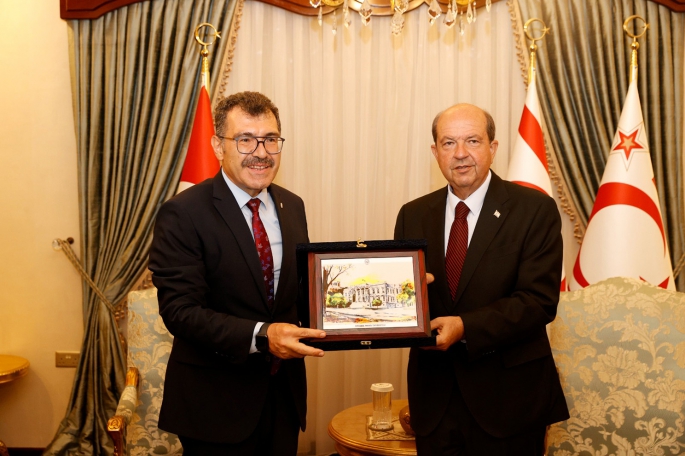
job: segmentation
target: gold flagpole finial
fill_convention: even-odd
[[[195,39],[202,47],[200,51],[202,58],[202,68],[201,73],[203,80],[203,84],[209,92],[210,89],[210,78],[208,56],[209,54],[208,47],[216,42],[216,40],[221,38],[220,33],[212,24],[206,23],[202,23],[197,26],[194,32]],[[212,29],[213,33],[211,36],[215,38],[210,42],[206,42],[200,38],[200,30],[204,27],[208,27]]]
[[[532,81],[536,71],[536,56],[537,46],[535,42],[543,39],[550,30],[541,19],[535,18],[530,18],[524,25],[524,32],[526,36],[531,42],[529,49],[530,51],[530,61],[528,79],[528,85]],[[542,25],[541,34],[539,37],[534,37],[532,34],[532,27],[531,25],[536,22],[538,22]]]
[[[638,38],[644,36],[649,28],[649,24],[641,16],[633,15],[624,20],[623,29],[629,37],[633,38],[633,42],[631,44],[631,48],[630,81],[631,83],[637,81],[638,71],[637,51],[639,48]],[[629,30],[628,25],[636,19],[642,20],[643,24],[642,32],[637,35]]]

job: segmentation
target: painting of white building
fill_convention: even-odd
[[[321,259],[322,288],[324,301],[323,329],[340,329],[365,327],[400,327],[417,326],[417,319],[414,296],[414,270],[413,257],[402,257]],[[411,293],[411,299],[407,294],[408,289]]]

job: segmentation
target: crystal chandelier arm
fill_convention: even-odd
[[[474,0],[455,0],[457,5],[461,9],[467,9],[469,5],[473,6]],[[448,7],[450,3],[450,0],[438,0],[438,4],[439,4],[441,8],[443,13],[446,13],[448,11]],[[409,10],[416,8],[424,3],[430,6],[432,0],[423,0],[414,6],[414,2],[410,2]],[[475,8],[480,8],[486,6],[488,0],[475,0]],[[491,0],[490,3],[495,3],[501,0]]]
[[[310,5],[309,0],[256,0],[276,6],[301,15],[310,16],[318,16],[318,8],[314,8]],[[391,4],[392,0],[371,0],[372,16],[390,16],[394,14]],[[323,0],[323,9],[322,13],[326,15],[342,5],[343,0]],[[409,0],[407,11],[413,10],[424,4],[430,5],[430,0]],[[348,0],[350,9],[358,12],[361,7],[363,0]],[[443,12],[447,12],[448,0],[438,0]],[[476,6],[479,8],[486,5],[486,0],[476,0]],[[457,4],[461,6],[461,2],[467,0],[457,0]],[[339,6],[328,6],[334,2]],[[501,0],[492,0],[493,3]]]

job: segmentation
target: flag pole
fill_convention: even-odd
[[[195,28],[194,35],[195,39],[201,46],[200,53],[202,57],[201,76],[202,80],[201,85],[205,86],[208,92],[210,91],[210,81],[209,62],[208,58],[209,54],[208,47],[216,42],[216,40],[221,38],[220,33],[211,23],[201,23]],[[213,33],[214,39],[210,42],[206,42],[200,38],[200,30],[204,27],[208,27],[212,29]]]
[[[630,75],[630,82],[637,82],[638,72],[638,54],[639,44],[636,40],[645,35],[650,26],[645,20],[645,19],[638,15],[633,15],[624,20],[623,28],[627,35],[633,39],[631,46],[632,51],[631,52]],[[628,27],[631,22],[638,19],[643,22],[643,27],[642,32],[637,35],[630,31]]]
[[[200,44],[201,66],[201,77],[196,109],[186,155],[177,192],[178,193],[217,174],[220,166],[211,144],[211,140],[215,133],[211,109],[211,103],[209,95],[210,88],[209,55],[208,46],[214,44],[216,40],[220,38],[220,34],[212,24],[202,23],[195,28],[194,35],[195,40]],[[211,30],[204,34],[201,39],[201,30],[208,26]],[[211,41],[204,41],[212,37]]]
[[[550,30],[543,21],[538,18],[531,18],[525,23],[523,28],[525,35],[530,41],[530,57],[527,78],[527,92],[518,131],[510,157],[506,179],[519,185],[539,191],[550,197],[554,197],[546,144],[542,127],[543,116],[538,96],[536,79],[537,65],[536,57],[538,46],[536,42],[542,40]],[[568,291],[565,267],[562,261],[561,270],[560,291]],[[540,22],[540,27],[532,27],[535,22]]]
[[[550,30],[540,18],[530,18],[524,25],[524,32],[526,36],[531,42],[529,49],[530,51],[530,59],[528,77],[528,85],[530,85],[536,73],[536,56],[537,48],[536,41],[541,41]],[[542,26],[541,35],[535,38],[532,34],[532,23],[539,22]]]
[[[634,15],[627,18],[622,26],[626,34],[633,38],[630,67],[630,82],[613,140],[610,147],[605,167],[588,222],[586,231],[574,266],[572,290],[576,290],[612,277],[628,277],[640,280],[665,289],[675,290],[674,280],[665,228],[649,150],[649,142],[645,127],[637,85],[638,73],[638,38],[644,36],[649,26],[642,17]],[[634,32],[638,27],[629,24],[637,18],[644,24],[638,34]]]

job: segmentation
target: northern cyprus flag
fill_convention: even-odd
[[[571,289],[579,289],[608,278],[620,276],[636,278],[665,289],[675,290],[672,267],[653,171],[636,82],[631,82],[601,182],[583,241],[574,266]]]
[[[552,189],[541,123],[541,111],[536,86],[535,72],[533,72],[529,85],[518,133],[511,156],[508,170],[507,179],[520,185],[535,189],[552,197]],[[568,291],[565,270],[562,263],[562,278],[560,286],[561,291]]]

